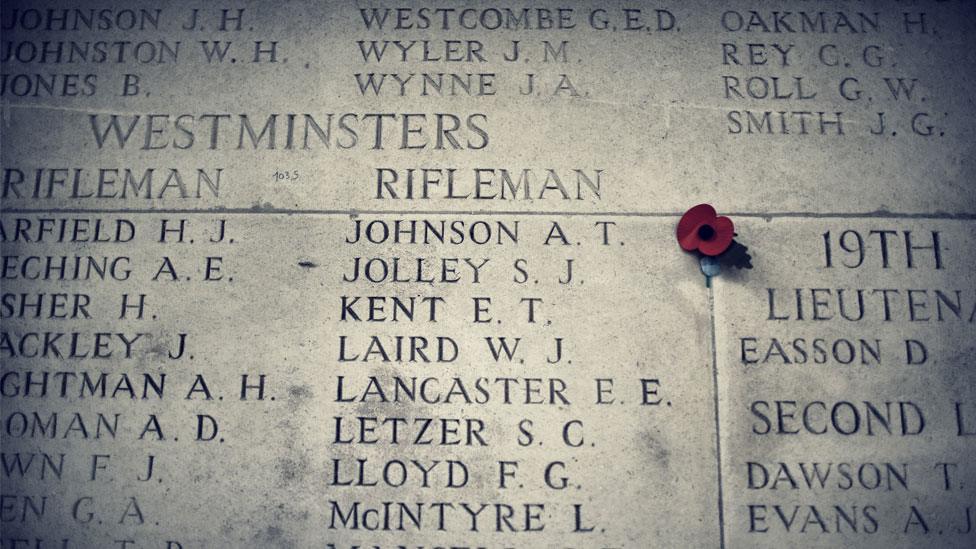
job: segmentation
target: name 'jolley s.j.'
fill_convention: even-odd
[[[281,151],[288,153],[401,150],[481,151],[490,145],[489,116],[483,113],[342,113],[277,113],[257,115],[220,113],[188,114],[89,114],[88,125],[93,144],[100,149],[139,150]],[[516,200],[543,199],[570,200],[599,199],[605,171],[599,168],[507,167],[482,167],[467,169],[422,166],[405,168],[376,167],[371,175],[374,199],[432,199]],[[226,168],[218,166],[188,170],[175,167],[29,167],[7,166],[3,171],[1,199],[92,199],[161,198],[195,199],[218,196]]]

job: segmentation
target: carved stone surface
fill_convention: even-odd
[[[972,74],[976,10],[965,1],[549,3],[146,2],[11,2],[0,6],[0,165],[0,321],[0,549],[271,547],[347,549],[383,548],[968,547],[975,545],[976,339]],[[754,268],[734,269],[725,254],[719,276],[705,280],[698,252],[682,252],[674,233],[683,212],[704,202],[731,219]]]

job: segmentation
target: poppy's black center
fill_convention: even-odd
[[[703,240],[710,240],[714,237],[716,233],[714,228],[710,225],[705,224],[700,226],[697,232],[698,236]]]

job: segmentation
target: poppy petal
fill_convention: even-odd
[[[698,248],[701,242],[701,238],[697,234],[701,225],[713,222],[716,217],[716,211],[710,204],[699,204],[688,210],[679,221],[676,232],[676,235],[680,246],[686,251],[692,251]]]
[[[712,225],[715,230],[715,236],[709,240],[701,242],[698,248],[703,254],[710,256],[715,256],[719,255],[729,248],[732,242],[734,233],[734,225],[731,219],[723,216],[715,219]]]
[[[698,230],[701,225],[697,225],[687,234],[683,238],[679,236],[679,244],[682,249],[686,251],[693,251],[697,250],[702,242],[701,238],[698,234]]]

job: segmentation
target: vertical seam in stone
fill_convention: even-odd
[[[720,549],[725,549],[725,534],[723,488],[721,443],[720,426],[719,397],[718,372],[716,340],[716,332],[714,298],[714,289],[710,286],[708,290],[708,303],[710,320],[712,372],[714,405],[715,433],[718,491],[718,510]]]

